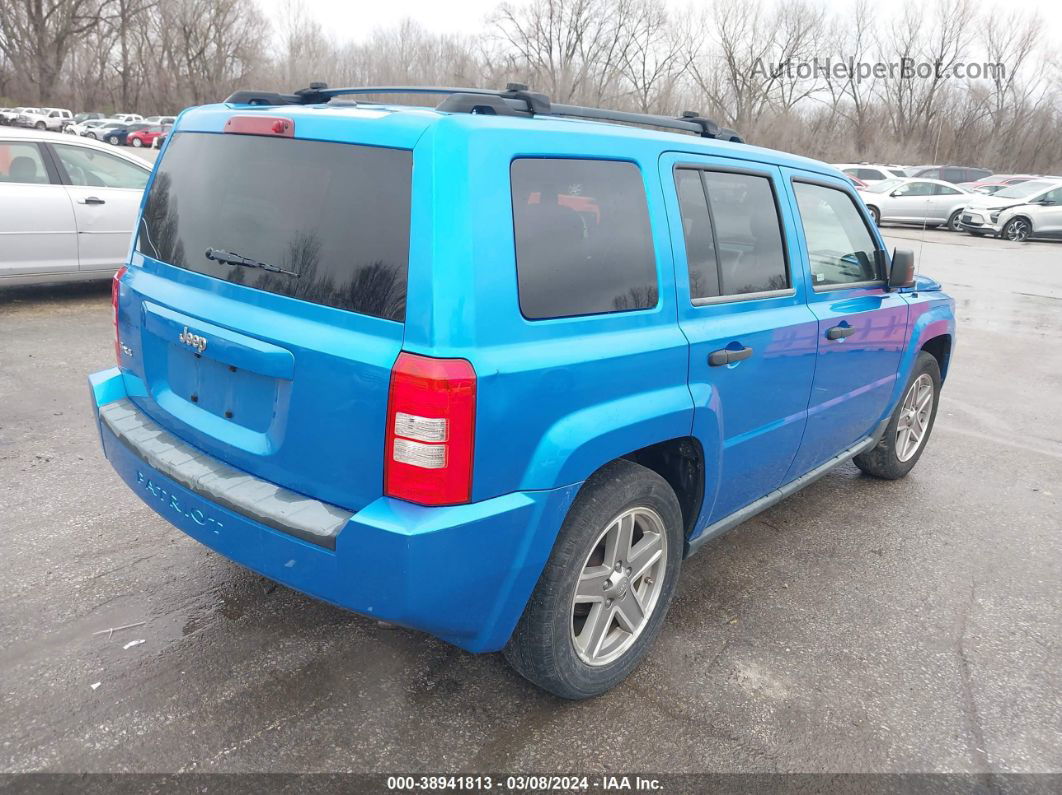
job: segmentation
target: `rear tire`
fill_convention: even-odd
[[[36,129],[41,130],[45,130],[46,126],[45,122],[41,121],[39,121],[34,125]]]
[[[503,653],[514,669],[532,683],[564,699],[584,699],[599,695],[620,683],[639,665],[660,630],[677,585],[683,551],[683,526],[680,505],[670,485],[655,472],[627,460],[613,461],[584,483],[562,526],[547,565]]]
[[[914,466],[924,451],[930,437],[938,407],[941,382],[939,366],[935,357],[926,351],[920,351],[917,357],[913,371],[880,441],[874,448],[855,457],[854,462],[858,468],[868,475],[883,479],[894,480],[906,476]]]
[[[947,229],[952,232],[961,232],[962,231],[961,221],[962,209],[954,211],[950,216],[946,224]]]
[[[876,226],[880,226],[881,220],[880,211],[875,207],[871,205],[868,209],[874,222]]]
[[[115,145],[116,146],[119,144],[119,140],[117,136],[110,136],[107,140],[111,145]]]
[[[143,145],[142,141],[138,138],[134,138],[132,141],[132,146],[135,148],[139,148],[143,146]]]

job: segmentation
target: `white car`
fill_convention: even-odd
[[[97,138],[96,131],[112,121],[105,119],[91,119],[70,126],[64,131],[75,135],[93,138]]]
[[[975,199],[964,209],[961,219],[961,228],[978,237],[987,234],[1019,242],[1034,237],[1062,237],[1062,179],[1037,179],[1011,186],[989,196],[977,194]]]
[[[142,116],[138,114],[117,113],[112,115],[111,119],[126,123],[140,122],[144,120]]]
[[[2,114],[6,124],[11,125],[18,125],[20,117],[25,114],[40,114],[44,111],[40,108],[32,107],[16,107]]]
[[[39,282],[110,278],[128,254],[143,191],[151,170],[145,161],[98,142],[45,131],[0,127],[0,242],[0,287]]]
[[[171,126],[175,123],[176,117],[172,116],[149,116],[142,120],[146,123],[149,123],[154,125]]]
[[[869,164],[834,164],[834,166],[850,177],[854,177],[868,185],[885,180],[899,178],[905,178],[907,175],[902,168],[895,166],[889,166]]]
[[[31,127],[42,130],[62,131],[64,127],[73,122],[73,115],[70,110],[57,108],[41,108],[39,109],[27,109],[19,114],[16,123],[23,127]]]
[[[876,223],[913,224],[930,227],[946,226],[952,231],[961,231],[960,220],[964,208],[978,194],[941,180],[929,179],[906,178],[879,181],[863,189],[860,193]]]

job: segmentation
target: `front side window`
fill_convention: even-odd
[[[643,179],[637,166],[629,162],[569,159],[523,158],[511,162],[511,185],[519,299],[522,314],[529,319],[557,318],[649,308],[658,304],[657,272]]]
[[[853,199],[844,191],[812,183],[795,182],[794,187],[806,241],[813,283],[817,287],[876,281],[883,277],[878,271],[875,243]]]
[[[46,184],[50,181],[38,146],[32,143],[12,142],[0,142],[0,182],[7,183],[38,184]]]
[[[957,195],[963,192],[955,188],[937,183],[934,187],[934,195]]]
[[[141,190],[145,187],[149,175],[148,171],[113,155],[87,147],[61,144],[54,144],[54,149],[66,171],[72,185],[94,187],[123,188]]]
[[[1062,188],[1057,188],[1057,189],[1050,191],[1042,196],[1040,200],[1044,205],[1057,205],[1062,204]]]
[[[892,195],[899,197],[915,197],[932,195],[934,191],[934,187],[933,183],[923,182],[910,182],[896,189]]]

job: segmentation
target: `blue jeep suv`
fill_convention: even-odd
[[[128,263],[112,285],[117,366],[89,377],[104,453],[129,487],[170,523],[217,552],[273,580],[361,614],[429,632],[472,652],[501,650],[519,673],[560,697],[585,698],[612,688],[633,670],[661,629],[684,559],[709,541],[851,458],[870,476],[904,477],[926,448],[954,341],[953,301],[930,278],[915,277],[911,252],[890,253],[845,175],[822,163],[754,147],[692,112],[678,119],[559,105],[516,84],[506,90],[424,89],[444,97],[434,110],[340,98],[422,89],[328,89],[319,83],[293,95],[240,91],[221,104],[190,109],[180,116],[154,168]]]

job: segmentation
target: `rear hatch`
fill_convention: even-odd
[[[145,202],[132,263],[123,285],[119,322],[123,366],[143,379],[147,393],[131,398],[157,422],[192,445],[240,469],[293,490],[356,511],[381,494],[385,420],[390,371],[402,343],[409,245],[412,150],[294,138],[283,124],[275,136],[185,131],[176,133],[165,152]]]

